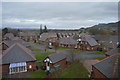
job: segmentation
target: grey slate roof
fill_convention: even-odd
[[[36,60],[31,51],[32,50],[30,50],[18,43],[13,44],[10,48],[9,48],[2,53],[3,54],[2,59],[2,64],[6,64],[13,63],[22,62],[35,61]]]
[[[85,40],[83,37],[82,41],[83,40],[87,41],[90,45],[90,46],[94,46],[98,45],[98,44],[94,38],[90,37],[85,37]]]
[[[21,32],[19,32],[18,35],[21,36],[27,36],[27,33]]]
[[[55,54],[48,56],[50,60],[51,60],[53,64],[62,60],[66,58],[65,54],[60,53],[56,53],[58,54]]]
[[[77,41],[75,40],[71,37],[66,37],[59,39],[59,43],[62,44],[77,44]]]
[[[110,56],[114,54],[120,53],[120,48],[115,48],[117,49],[114,49],[111,51],[107,53],[106,54]]]
[[[93,66],[103,74],[108,78],[118,78],[118,70],[115,71],[115,76],[113,77],[114,70],[116,61],[118,60],[116,59],[120,60],[120,53],[119,55],[115,55],[108,58],[98,63],[93,65]],[[118,64],[119,64],[119,63],[118,62]],[[117,66],[118,68],[118,65]],[[116,67],[116,69],[117,69],[117,68]]]
[[[48,32],[50,33],[45,33],[41,34],[40,40],[43,41],[44,41],[49,38],[53,38],[57,37],[56,33]]]
[[[13,39],[14,37],[13,33],[7,33],[3,36],[6,38]]]
[[[95,46],[99,44],[96,42],[96,40],[86,33],[80,33],[82,34],[77,35],[79,34],[74,35],[73,38],[75,40],[82,39],[80,40],[85,41],[89,43],[91,47],[92,46]]]
[[[15,43],[17,42],[25,46],[25,47],[29,46],[29,44],[24,42],[22,39],[18,39],[20,40],[14,40],[6,41],[2,42],[7,45],[9,47]]]

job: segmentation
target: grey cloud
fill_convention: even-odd
[[[21,26],[21,25],[27,27],[38,26],[36,27],[35,28],[39,27],[39,24],[36,22],[41,22],[40,25],[42,22],[45,24],[49,26],[49,28],[58,28],[58,27],[63,29],[64,28],[79,28],[82,26],[90,26],[103,22],[113,22],[117,21],[118,6],[117,4],[119,3],[115,2],[101,2],[103,3],[97,2],[75,2],[69,3],[71,2],[67,2],[61,3],[63,2],[58,3],[54,2],[47,3],[41,2],[17,2],[4,2],[2,6],[3,10],[3,27],[6,26],[10,26],[14,27]],[[11,19],[17,19],[21,21],[19,23],[11,21]],[[28,22],[24,21],[27,19],[28,20],[34,20],[34,22]],[[76,27],[71,27],[74,26]]]

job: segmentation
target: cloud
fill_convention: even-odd
[[[3,23],[3,27],[7,27],[5,26],[12,27],[19,27],[23,26],[27,28],[31,27],[35,28],[39,28],[39,25],[42,24],[46,25],[49,27],[47,28],[58,29],[77,29],[84,26],[85,27],[89,27],[96,24],[100,23],[104,23],[115,22],[119,19],[117,19],[118,11],[118,3],[116,2],[71,2],[59,2],[61,3],[55,2],[3,2],[2,8],[3,10],[2,15],[3,13],[3,19],[2,17]]]

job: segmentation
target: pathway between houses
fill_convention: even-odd
[[[83,64],[89,72],[91,71],[92,67],[92,65],[100,61],[95,59],[97,58],[95,57],[105,57],[105,55],[103,54],[88,54],[86,53],[98,52],[96,51],[88,51],[80,53],[75,53],[75,58],[78,59],[82,64],[83,62]],[[35,54],[40,53],[44,53],[45,51],[45,47],[46,49],[45,45],[41,45],[32,43],[30,43],[31,45],[34,49],[34,50],[38,49],[42,51],[32,52]],[[70,49],[59,49],[58,48],[57,53],[62,53],[66,55],[70,54],[70,50],[69,52]],[[46,52],[55,52],[55,50],[53,49],[47,49]],[[66,58],[69,60],[69,57]]]
[[[93,65],[99,62],[99,60],[81,60],[80,62],[84,65],[89,72],[91,72],[92,68],[92,64]]]

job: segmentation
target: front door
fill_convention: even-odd
[[[50,69],[49,63],[50,64],[51,63],[47,62],[46,63],[46,70],[49,71]]]

